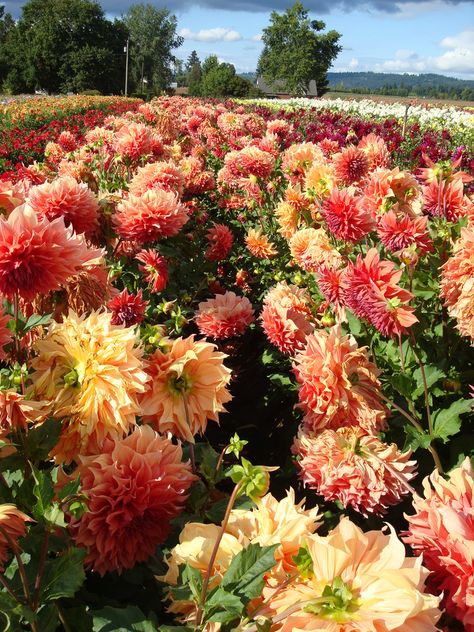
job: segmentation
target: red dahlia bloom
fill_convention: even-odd
[[[121,293],[114,297],[106,306],[112,311],[112,316],[111,323],[114,325],[120,325],[127,327],[141,323],[143,321],[148,301],[143,300],[142,293],[142,289],[135,295],[128,292],[125,288]]]
[[[341,189],[334,188],[329,198],[323,204],[323,214],[329,229],[335,235],[337,239],[348,241],[355,243],[367,235],[374,227],[374,222],[370,214],[364,210],[360,197],[356,196],[354,188]]]
[[[145,279],[151,284],[151,288],[153,292],[161,292],[166,287],[168,280],[168,267],[167,260],[156,251],[143,249],[136,255],[136,259],[144,265],[139,265],[139,271],[146,273]]]
[[[208,231],[206,235],[209,244],[205,254],[205,258],[211,261],[217,261],[224,260],[227,256],[233,244],[233,233],[228,227],[222,224],[214,224]]]

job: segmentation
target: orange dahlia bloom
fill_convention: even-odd
[[[0,438],[3,439],[10,433],[15,430],[26,430],[30,424],[43,418],[47,411],[47,407],[44,402],[39,402],[28,400],[22,395],[11,389],[0,390]]]
[[[0,180],[0,212],[8,214],[15,208],[25,202],[25,198],[18,183],[14,184],[11,180]]]
[[[167,162],[157,162],[148,164],[142,167],[139,167],[129,184],[129,194],[139,197],[149,190],[156,188],[160,188],[166,191],[172,191],[182,196],[184,188],[184,175],[181,169],[171,161]]]
[[[58,462],[69,462],[82,455],[98,452],[107,437],[124,436],[136,425],[136,415],[140,414],[138,394],[144,392],[148,375],[144,372],[141,359],[142,351],[137,345],[139,340],[133,327],[127,328],[111,324],[112,314],[95,312],[88,316],[79,317],[72,311],[61,323],[51,323],[45,337],[35,342],[33,348],[37,355],[32,362],[33,369],[31,393],[36,399],[43,399],[51,403],[53,417],[64,420],[59,442],[51,452]]]
[[[279,232],[285,239],[289,240],[298,229],[299,215],[297,208],[287,201],[281,201],[274,210],[275,216],[280,227]]]
[[[142,244],[178,234],[189,218],[187,209],[180,201],[174,192],[161,189],[152,189],[147,191],[140,197],[132,195],[118,205],[114,220],[117,232],[124,239],[135,241]]]
[[[208,242],[208,246],[204,255],[207,260],[212,261],[218,261],[226,259],[232,246],[234,239],[232,231],[225,225],[221,224],[215,224],[207,231],[206,236]]]
[[[314,431],[326,428],[336,429],[342,426],[359,426],[370,434],[375,434],[383,425],[387,411],[380,398],[380,383],[377,378],[380,372],[375,365],[369,360],[366,347],[358,347],[357,343],[350,335],[342,335],[339,326],[334,326],[329,331],[317,330],[308,336],[306,347],[294,357],[294,372],[299,385],[299,406],[305,413],[304,421],[306,428]]]
[[[169,347],[163,350],[159,348],[145,363],[145,368],[150,380],[148,387],[140,401],[144,421],[153,425],[160,432],[170,432],[177,437],[193,443],[195,434],[202,434],[205,430],[209,419],[218,422],[218,414],[225,411],[224,404],[232,398],[227,388],[231,375],[231,370],[224,366],[223,361],[226,355],[216,351],[216,346],[205,341],[195,341],[193,335],[183,339],[169,340]]]
[[[125,438],[110,438],[105,441],[99,454],[79,458],[79,465],[72,475],[80,477],[82,493],[87,495],[88,509],[79,519],[69,515],[69,529],[76,544],[87,549],[86,564],[101,575],[111,571],[121,571],[147,559],[155,553],[157,545],[163,543],[171,530],[171,520],[181,513],[185,504],[189,488],[196,478],[192,473],[189,463],[182,463],[182,449],[168,438],[159,435],[150,426],[140,426]]]
[[[116,134],[113,140],[113,148],[115,152],[132,160],[138,160],[141,156],[152,153],[152,133],[151,129],[142,123],[128,122],[124,122]]]
[[[360,183],[367,174],[369,170],[369,161],[367,156],[359,147],[349,146],[343,149],[332,157],[332,162],[338,181],[342,184],[348,185]]]
[[[209,170],[204,170],[204,162],[193,156],[186,156],[181,159],[179,164],[184,176],[184,191],[186,195],[198,195],[215,188],[215,180],[213,172]]]
[[[50,221],[62,216],[66,226],[71,225],[77,234],[84,233],[89,239],[98,230],[99,204],[97,199],[85,183],[78,183],[73,177],[65,176],[57,179],[31,188],[26,201],[27,206],[32,209],[40,218],[46,216]]]
[[[362,138],[357,146],[358,149],[364,152],[368,160],[368,166],[370,172],[377,168],[381,167],[388,168],[390,161],[390,153],[383,138],[380,137],[375,134],[371,133]]]
[[[307,143],[293,144],[283,152],[281,169],[289,181],[293,184],[303,183],[307,172],[315,162],[324,163],[325,159],[323,152],[318,146],[308,141]]]
[[[26,522],[33,521],[27,515],[22,512],[13,504],[0,504],[0,571],[3,572],[5,563],[8,558],[9,551],[11,548],[11,541],[17,548],[19,538],[24,536],[26,532]]]
[[[264,303],[260,318],[263,329],[269,340],[283,353],[292,354],[298,349],[302,349],[306,342],[306,337],[315,329],[308,304],[309,300],[305,290],[283,282],[271,289],[264,298]]]
[[[311,199],[318,198],[320,199],[327,198],[336,185],[337,184],[337,180],[333,165],[330,163],[317,163],[312,165],[306,174],[305,181],[305,187],[307,194]]]
[[[224,339],[229,337],[242,335],[254,319],[254,312],[251,304],[248,298],[238,296],[233,291],[228,291],[223,294],[217,294],[215,297],[199,303],[197,311],[195,315],[195,321],[201,334],[214,339]]]
[[[397,167],[391,170],[384,168],[379,168],[369,174],[363,189],[363,202],[367,211],[371,213],[374,218],[386,211],[395,206],[400,212],[404,212],[411,215],[416,214],[420,214],[421,209],[417,206],[421,204],[420,199],[420,188],[415,177],[410,173],[402,171]]]
[[[337,527],[325,537],[314,534],[308,536],[306,544],[312,565],[312,576],[306,580],[300,579],[277,592],[270,588],[264,587],[263,598],[269,605],[259,612],[259,616],[281,618],[281,622],[270,629],[282,632],[308,631],[323,632],[433,632],[442,613],[438,610],[439,599],[425,593],[425,582],[428,572],[421,564],[421,559],[407,558],[403,544],[399,541],[392,527],[387,535],[380,530],[365,533],[347,518],[343,518]]]
[[[71,227],[66,228],[63,218],[58,218],[50,222],[46,217],[39,219],[33,210],[21,206],[16,208],[6,220],[0,218],[0,292],[11,299],[15,294],[26,300],[33,300],[37,294],[46,294],[50,291],[58,289],[71,276],[77,273],[85,263],[100,256],[100,251],[88,249],[83,237],[74,234]]]
[[[270,259],[278,254],[276,249],[263,232],[261,228],[256,229],[250,228],[245,238],[246,247],[253,256],[264,259]]]
[[[346,268],[333,268],[324,264],[319,266],[316,278],[319,288],[324,297],[334,306],[337,316],[340,321],[344,321],[346,317],[345,312],[345,274]]]
[[[330,231],[334,234],[337,239],[348,241],[355,243],[365,237],[375,227],[375,223],[370,214],[365,211],[361,197],[356,195],[353,187],[345,189],[334,188],[329,196],[324,202],[322,208],[323,216]]]
[[[451,317],[457,319],[457,327],[463,336],[469,336],[474,342],[474,225],[462,229],[460,238],[454,243],[452,255],[443,266],[441,277],[441,295]]]
[[[461,621],[466,632],[474,632],[474,472],[470,461],[467,457],[460,466],[452,470],[447,481],[436,471],[423,481],[424,497],[416,495],[413,500],[415,515],[405,516],[409,524],[409,530],[404,539],[414,551],[423,555],[423,562],[432,573],[428,582],[430,590],[438,594],[443,594],[443,603],[448,613]]]
[[[292,451],[298,458],[297,465],[304,484],[331,501],[339,500],[346,507],[351,506],[365,516],[370,513],[385,514],[388,506],[397,504],[410,490],[408,483],[415,475],[415,461],[409,461],[412,452],[401,453],[395,444],[385,444],[376,437],[368,434],[358,426],[347,426],[336,430],[326,429],[317,434],[301,428],[293,444]]]
[[[306,228],[295,233],[289,242],[289,246],[291,254],[297,263],[306,271],[315,272],[321,264],[326,264],[338,268],[342,263],[342,257],[339,252],[332,247],[328,236],[324,229]]]

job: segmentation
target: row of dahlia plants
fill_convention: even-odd
[[[0,350],[0,618],[5,629],[42,631],[172,630],[385,632],[474,631],[474,563],[472,406],[474,318],[474,209],[468,151],[436,163],[425,154],[423,169],[401,170],[383,137],[372,132],[307,140],[301,122],[237,104],[165,97],[106,119],[67,145],[63,131],[42,160],[0,181]]]

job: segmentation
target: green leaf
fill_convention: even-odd
[[[245,609],[245,605],[237,595],[226,591],[221,586],[206,600],[205,607],[205,621],[210,621],[214,622],[227,623],[239,618],[244,614]]]
[[[126,608],[116,608],[107,606],[103,609],[91,612],[93,619],[93,623],[92,632],[156,632],[158,628],[151,620],[149,620],[139,608],[135,606],[129,606]]]
[[[408,375],[404,373],[395,373],[389,377],[389,381],[393,388],[407,399],[410,400],[412,399],[412,395],[415,385],[413,379]]]
[[[48,324],[51,320],[52,314],[41,315],[37,314],[32,314],[28,319],[25,324],[22,332],[23,334],[38,326]]]
[[[406,437],[405,444],[403,449],[404,451],[410,449],[413,451],[415,451],[420,448],[427,449],[430,445],[432,441],[432,437],[427,433],[423,432],[424,433],[419,432],[415,427],[410,424],[406,424],[404,428],[406,433]]]
[[[460,415],[464,413],[472,411],[473,399],[467,399],[465,400],[459,400],[455,402],[447,409],[439,409],[433,412],[432,418],[433,422],[433,433],[434,437],[441,440],[445,443],[448,441],[449,437],[458,433],[461,427],[461,422]]]
[[[283,387],[289,390],[295,390],[296,388],[295,384],[292,382],[291,378],[287,375],[280,374],[274,373],[276,374],[269,375],[269,380],[275,385],[279,387]]]
[[[280,545],[276,544],[271,546],[263,547],[257,544],[250,544],[249,546],[237,554],[233,559],[221,582],[221,588],[224,588],[236,595],[245,603],[260,595],[263,588],[263,577],[265,573],[273,567],[275,563],[274,552]]]
[[[39,519],[44,518],[45,512],[49,507],[54,496],[54,488],[49,473],[38,469],[31,465],[32,474],[35,481],[35,484],[33,488],[33,492],[37,500],[36,506],[34,507],[33,512],[35,518]]]
[[[68,482],[60,491],[58,495],[60,500],[63,500],[69,496],[77,494],[80,488],[80,477]]]
[[[277,358],[276,359],[276,355],[272,350],[266,349],[265,349],[262,355],[261,360],[262,364],[265,365],[270,365],[276,362]]]
[[[361,322],[353,313],[353,312],[346,308],[346,313],[349,330],[352,335],[356,337],[361,334],[362,326]]]
[[[85,574],[83,566],[83,561],[86,553],[85,549],[71,548],[58,558],[46,562],[42,586],[42,601],[49,601],[63,597],[72,597],[78,591],[85,579]]]
[[[48,458],[49,453],[53,447],[57,444],[61,430],[61,422],[52,418],[39,425],[30,429],[26,436],[26,449],[29,459],[35,461],[44,460]]]
[[[427,386],[428,389],[440,379],[446,376],[445,372],[438,367],[434,365],[425,365],[424,368]],[[416,383],[417,388],[413,390],[412,395],[412,399],[416,399],[424,393],[424,387],[422,373],[421,368],[417,368],[413,373],[413,377]]]

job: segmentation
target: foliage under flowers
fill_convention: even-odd
[[[161,98],[147,105],[118,101],[115,114],[94,119],[89,130],[54,129],[43,161],[8,174],[0,182],[0,359],[0,620],[8,629],[104,631],[110,629],[233,631],[244,632],[306,630],[406,632],[473,629],[473,534],[472,413],[474,298],[472,152],[452,146],[449,134],[410,122],[403,140],[398,120],[373,121],[324,109],[277,111],[258,105]],[[411,155],[410,136],[415,143],[423,136],[434,143]]]

